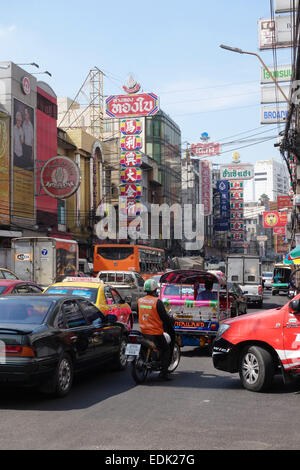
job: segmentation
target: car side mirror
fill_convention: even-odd
[[[298,300],[292,300],[289,304],[289,308],[295,313],[296,313],[300,314],[300,301]]]
[[[112,324],[117,322],[118,319],[116,315],[112,314],[109,314],[105,316],[106,323],[112,323]]]

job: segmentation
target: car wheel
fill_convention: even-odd
[[[47,382],[41,386],[40,391],[47,394],[53,395],[57,397],[65,397],[70,391],[73,383],[74,371],[73,363],[71,358],[69,354],[65,353],[60,359],[55,372],[52,378]]]
[[[242,352],[239,367],[239,375],[244,388],[251,391],[260,392],[269,388],[272,383],[274,375],[274,363],[271,354],[266,350],[257,346],[247,346]]]
[[[127,364],[127,357],[125,354],[127,343],[126,339],[123,337],[122,336],[120,343],[118,352],[114,358],[113,367],[116,370],[123,370],[126,368]]]

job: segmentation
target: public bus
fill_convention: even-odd
[[[94,245],[94,265],[93,267],[94,275],[97,275],[99,271],[134,271],[140,273],[145,279],[157,273],[160,273],[164,271],[165,260],[164,251],[163,249],[149,247],[148,246],[124,244],[125,245],[113,244],[107,244],[103,245]]]

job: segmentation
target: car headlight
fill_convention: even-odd
[[[223,323],[223,324],[220,325],[215,339],[217,340],[218,339],[229,329],[231,325]]]

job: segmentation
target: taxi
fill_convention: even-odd
[[[118,321],[125,323],[130,330],[133,325],[133,313],[128,303],[122,297],[116,289],[105,284],[97,278],[91,277],[67,277],[61,282],[55,283],[47,287],[43,292],[49,294],[74,295],[83,297],[95,304],[104,315],[111,314],[116,315]]]

